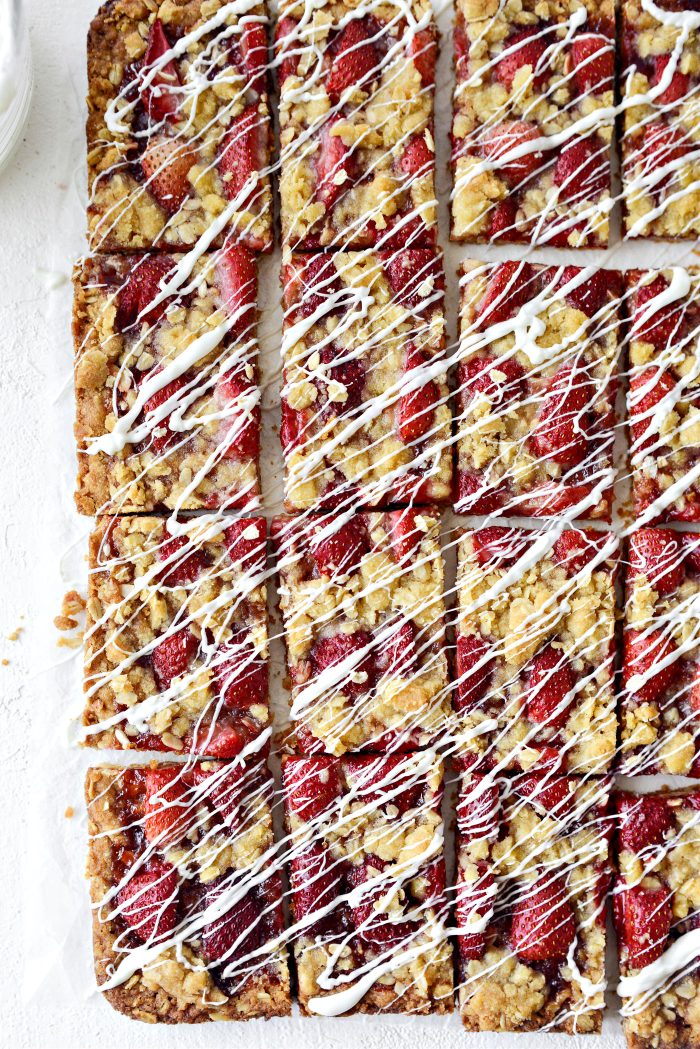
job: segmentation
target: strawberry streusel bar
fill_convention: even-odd
[[[244,243],[253,250],[269,250],[272,245],[271,192],[267,173],[272,135],[267,89],[268,50],[266,9],[262,2],[238,5],[221,0],[109,0],[95,17],[88,38],[88,213],[91,248],[102,251],[159,248],[184,251],[196,244]]]
[[[433,133],[433,104],[437,39],[430,0],[375,0],[360,7],[345,0],[325,0],[310,6],[296,0],[282,0],[277,30],[281,157],[280,195],[283,242],[294,250],[375,246],[392,250],[406,246],[432,246],[436,243],[435,148]]]
[[[283,946],[282,882],[272,862],[274,851],[270,802],[274,787],[262,760],[251,764],[206,762],[202,764],[92,768],[86,778],[89,843],[87,870],[93,911],[93,941],[97,982],[111,1006],[130,1017],[148,1023],[192,1023],[289,1015],[291,1007],[287,959]]]
[[[458,0],[454,40],[456,75],[452,137],[453,196],[452,203],[452,240],[470,242],[503,241],[546,244],[558,247],[603,246],[608,243],[610,210],[611,142],[615,114],[613,80],[614,70],[615,0]]]
[[[90,514],[256,506],[259,490],[260,395],[258,386],[256,324],[257,271],[255,257],[245,248],[232,246],[193,261],[181,256],[159,255],[92,256],[76,270],[73,327],[75,347],[76,434],[78,457],[77,505],[80,512]]]
[[[623,668],[621,770],[630,775],[661,773],[700,776],[700,536],[666,529],[644,527],[634,532],[629,541],[629,562],[626,587],[626,624]]]
[[[265,573],[266,524],[263,518],[238,519],[202,516],[174,526],[161,517],[101,518],[90,540],[90,570],[85,638],[85,686],[84,740],[91,746],[198,753],[226,759],[261,745],[269,732],[267,624]]]
[[[700,1043],[700,988],[698,978],[700,953],[700,793],[698,789],[639,795],[627,792],[614,793],[617,814],[616,871],[613,906],[621,974],[617,992],[622,1001],[623,1026],[629,1049],[692,1049]]]
[[[457,511],[470,514],[558,515],[610,520],[614,477],[612,458],[614,437],[621,282],[619,274],[590,267],[542,267],[523,262],[492,264],[465,262],[461,269],[461,333],[459,350]]]
[[[433,751],[402,756],[288,757],[282,760],[293,923],[289,936],[293,942],[301,1013],[334,1016],[350,1013],[445,1013],[453,1011],[452,950],[447,938],[448,906],[446,901],[441,808],[443,764]]]
[[[462,778],[458,808],[458,857],[456,923],[458,936],[459,1008],[467,1031],[512,1031],[557,1030],[572,1034],[601,1032],[604,1004],[605,976],[605,903],[610,882],[609,847],[612,825],[607,813],[610,781],[536,773],[494,778],[469,773]]]
[[[630,430],[630,461],[635,509],[640,524],[674,520],[695,523],[700,521],[700,354],[697,347],[700,330],[700,269],[675,268],[661,271],[627,271],[628,312],[630,316],[628,410]]]
[[[290,256],[283,268],[285,318],[282,350],[284,369],[281,439],[285,458],[285,507],[291,510],[373,507],[399,503],[447,502],[451,489],[451,419],[445,350],[444,281],[441,258],[429,248]]]
[[[700,12],[695,4],[677,0],[622,0],[622,108],[623,112],[622,161],[624,228],[627,237],[653,237],[669,239],[697,238],[700,233],[700,159],[698,97],[700,86]]]
[[[457,585],[459,600],[456,645],[456,683],[454,701],[461,730],[457,733],[458,754],[465,766],[484,770],[559,770],[576,774],[606,772],[614,756],[617,729],[613,683],[617,541],[613,535],[584,530],[553,528],[535,532],[503,527],[484,527],[463,532],[459,540]]]
[[[292,691],[292,719],[295,724],[297,749],[304,754],[323,750],[338,755],[350,750],[407,750],[430,743],[445,730],[450,708],[447,661],[444,649],[444,571],[439,542],[439,516],[434,508],[341,516],[323,515],[276,519],[273,525],[280,577],[280,598]]]

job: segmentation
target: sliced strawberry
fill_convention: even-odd
[[[480,354],[463,363],[460,370],[460,381],[465,397],[483,393],[495,403],[504,404],[521,398],[523,392],[525,374],[523,368],[514,357],[500,357],[487,353]]]
[[[654,408],[676,389],[676,382],[669,372],[646,367],[642,372],[635,372],[630,381],[630,401],[629,406],[630,424],[634,445],[644,443],[646,432],[653,420]],[[658,432],[650,437],[651,441],[658,440]]]
[[[158,122],[165,120],[171,121],[177,118],[179,107],[178,89],[181,85],[176,64],[171,57],[150,79],[148,85],[143,86],[141,92],[144,104],[152,120]],[[167,53],[173,48],[166,35],[161,21],[157,18],[151,28],[146,52],[144,56],[141,76],[142,80],[148,76],[152,67]]]
[[[137,266],[131,270],[125,284],[119,289],[116,322],[118,329],[122,331],[137,321],[151,325],[157,324],[164,314],[169,304],[168,297],[149,310],[150,303],[161,293],[160,285],[174,268],[174,260],[169,256],[152,255],[143,257]]]
[[[341,137],[332,133],[335,125],[344,121],[340,118],[332,123],[324,122],[319,135],[319,149],[316,158],[316,195],[326,208],[330,210],[342,194],[352,185],[356,172],[356,159],[351,147],[345,145]]]
[[[150,441],[150,448],[156,454],[162,453],[179,434],[175,431],[170,429],[169,420],[178,405],[176,395],[188,385],[188,381],[183,375],[166,384],[145,402],[143,412],[151,430]],[[172,399],[175,398],[171,411],[157,422],[149,420],[149,416],[162,406]]]
[[[547,69],[542,67],[542,61],[546,48],[545,41],[540,30],[536,28],[526,28],[513,34],[505,40],[503,47],[505,54],[497,63],[495,69],[495,77],[508,91],[512,90],[515,78],[520,69],[526,66],[530,67],[534,85],[536,90],[541,90],[549,75]]]
[[[206,802],[221,818],[228,827],[234,828],[239,822],[240,806],[244,791],[246,771],[243,765],[239,763],[224,764],[213,768],[205,769],[198,763],[192,769],[189,775],[196,792],[193,802],[198,805],[200,799]]]
[[[315,839],[304,846],[300,854],[291,860],[291,881],[294,916],[296,922],[300,922],[316,914],[314,921],[304,926],[305,932],[332,932],[340,923],[342,907],[338,905],[332,906],[343,890],[344,865],[333,857],[326,845]],[[326,907],[330,908],[326,915],[319,913]]]
[[[423,797],[423,781],[408,765],[403,776],[396,772],[406,766],[405,757],[401,755],[379,755],[370,757],[352,757],[349,771],[352,778],[352,786],[357,790],[357,799],[368,805],[392,805],[399,809],[401,815],[419,806]]]
[[[417,660],[416,643],[416,630],[412,621],[406,620],[397,626],[386,642],[386,646],[380,657],[379,662],[383,671],[393,676],[409,676],[415,667]]]
[[[598,552],[599,544],[596,538],[583,532],[573,529],[567,529],[561,533],[554,544],[553,553],[556,562],[564,566],[569,577],[576,576],[584,570]]]
[[[404,562],[410,559],[418,552],[425,533],[418,528],[416,522],[416,516],[421,512],[414,509],[407,508],[390,512],[390,531],[393,554],[397,561]]]
[[[494,836],[498,833],[499,815],[499,787],[494,784],[484,786],[484,777],[476,774],[469,779],[470,788],[460,796],[457,808],[457,816],[459,832],[462,837],[467,840]]]
[[[517,204],[515,200],[509,197],[497,203],[492,210],[489,231],[489,240],[516,241],[520,239],[516,225],[517,213]]]
[[[263,571],[265,566],[266,542],[266,528],[264,518],[253,518],[234,521],[224,529],[225,542],[231,562],[249,570]]]
[[[576,936],[576,923],[574,913],[566,895],[566,887],[563,881],[550,875],[542,875],[533,886],[528,886],[513,908],[510,940],[512,948],[519,957],[528,962],[539,962],[565,957]]]
[[[230,646],[230,655],[226,654],[228,648],[222,648],[222,660],[216,669],[216,681],[219,694],[223,700],[224,706],[230,709],[247,708],[255,704],[268,704],[268,663],[258,655],[252,643],[247,644],[236,636]]]
[[[334,345],[324,345],[320,353],[321,363],[327,367],[326,378],[341,384],[345,389],[345,398],[341,403],[328,400],[320,412],[325,419],[328,413],[340,416],[347,415],[359,407],[362,402],[366,382],[367,372],[366,367],[363,361],[347,357],[345,350]],[[321,382],[320,387],[322,394],[326,394],[327,387]]]
[[[338,758],[326,756],[287,758],[282,769],[287,802],[292,812],[304,821],[311,821],[328,810],[341,793]]]
[[[669,529],[653,528],[641,528],[630,537],[630,575],[644,575],[650,584],[659,595],[665,596],[676,591],[685,578],[681,541],[682,537]]]
[[[418,31],[411,36],[409,48],[409,53],[419,74],[422,86],[427,87],[434,85],[437,54],[437,46],[433,30],[424,29]]]
[[[672,915],[669,893],[665,888],[651,889],[638,885],[624,891],[621,895],[622,924],[617,929],[625,950],[627,965],[633,969],[641,969],[649,965],[663,954],[671,927]]]
[[[178,875],[173,867],[158,860],[152,860],[146,869],[134,875],[119,891],[117,898],[121,916],[141,942],[153,941],[165,938],[175,927],[177,920],[177,905]]]
[[[527,799],[539,810],[560,820],[566,819],[572,810],[575,799],[575,793],[577,784],[575,778],[566,776],[556,777],[540,773],[531,773],[514,780],[514,787],[517,794]]]
[[[631,697],[638,703],[653,703],[665,693],[674,683],[680,671],[680,662],[675,660],[661,669],[653,670],[664,660],[672,656],[678,650],[674,639],[661,629],[645,632],[630,629],[626,631],[624,642],[624,668],[623,675],[626,686],[633,676],[641,675],[645,679],[640,687],[635,690]]]
[[[301,442],[305,428],[304,414],[290,407],[286,400],[282,400],[281,411],[280,441],[285,456],[289,455],[296,446]]]
[[[218,162],[218,170],[223,183],[224,194],[228,200],[234,199],[241,193],[253,174],[260,172],[264,163],[266,132],[263,118],[258,111],[257,103],[251,103],[231,123],[227,129],[222,141],[222,148]],[[259,190],[259,179],[241,201],[241,209],[248,207]]]
[[[199,647],[199,641],[188,628],[184,628],[165,636],[153,650],[151,656],[152,665],[160,688],[165,689],[169,688],[173,680],[185,674],[192,660],[197,654]]]
[[[656,350],[660,351],[665,349],[671,340],[678,332],[682,318],[682,313],[677,304],[670,304],[653,308],[650,304],[668,290],[669,284],[660,273],[652,281],[641,286],[635,295],[632,337],[652,344]]]
[[[480,142],[481,152],[486,159],[494,164],[496,172],[513,188],[519,186],[532,176],[543,165],[544,155],[540,149],[533,148],[529,145],[541,137],[540,132],[535,125],[524,121],[505,121],[488,130]],[[515,150],[523,149],[523,153],[514,157]]]
[[[267,42],[267,34],[264,24],[257,22],[246,22],[242,30],[240,46],[245,72],[249,79],[248,87],[259,94],[264,91],[266,74],[268,65]]]
[[[387,891],[387,885],[381,885],[365,893],[359,903],[352,908],[352,919],[358,938],[369,947],[382,952],[393,950],[409,949],[421,927],[417,921],[391,919],[379,909]],[[350,872],[354,889],[376,875],[372,872],[376,862],[376,857],[369,857],[360,865],[354,865]]]
[[[381,257],[389,284],[398,302],[408,309],[416,309],[434,301],[436,293],[444,291],[444,282],[435,253],[430,249],[415,249],[411,248],[397,253],[382,252]]]
[[[654,99],[656,103],[664,106],[673,105],[685,99],[690,89],[690,79],[688,75],[682,73],[678,67],[677,61],[668,87]],[[660,83],[667,67],[672,58],[670,54],[653,56],[654,69],[652,83],[655,87]]]
[[[478,330],[483,331],[489,326],[500,323],[512,317],[535,291],[532,284],[534,277],[534,271],[528,263],[516,262],[511,261],[492,266],[485,294],[478,307],[475,324]]]
[[[276,31],[276,40],[278,55],[280,60],[278,66],[278,82],[280,90],[287,77],[295,75],[302,46],[297,36],[298,23],[296,19],[286,16],[278,21]]]
[[[590,33],[583,33],[574,37],[571,46],[571,53],[575,85],[582,96],[601,93],[613,90],[614,61],[614,46],[610,39],[602,35]]]
[[[493,892],[496,880],[489,870],[479,870],[479,878],[477,882],[469,885],[460,883],[458,887],[455,911],[458,934],[458,948],[460,957],[463,962],[482,959],[486,948],[486,932],[461,932],[460,930],[468,928],[477,919],[486,915],[493,905]]]
[[[205,957],[210,962],[223,960],[227,963],[243,958],[260,946],[261,932],[261,909],[258,901],[250,890],[241,898],[236,900],[222,916],[204,926],[202,933],[202,946]],[[222,895],[232,893],[233,885],[228,874],[207,886],[205,897],[205,907],[214,907],[219,901]]]
[[[607,147],[601,138],[586,138],[574,139],[564,146],[558,157],[554,168],[553,179],[554,183],[559,189],[559,198],[568,201],[590,200],[598,197],[610,188],[609,164],[606,158]]]
[[[559,287],[567,288],[565,296],[566,302],[571,306],[589,317],[593,317],[606,303],[608,296],[608,291],[611,287],[611,276],[609,272],[604,270],[597,270],[575,287],[568,288],[566,287],[579,278],[581,271],[578,267],[566,267],[558,283]]]
[[[554,728],[559,728],[565,723],[573,699],[574,677],[572,669],[563,652],[548,645],[534,655],[530,665],[526,706],[527,717],[532,722]]]
[[[474,555],[478,564],[484,566],[488,566],[488,570],[502,570],[513,565],[523,553],[525,548],[525,540],[523,534],[511,528],[496,526],[489,526],[476,529],[470,533]]]
[[[619,839],[621,848],[637,852],[661,844],[664,840],[667,832],[672,827],[673,819],[666,798],[652,795],[636,795],[624,793],[618,796],[617,807],[620,818]]]
[[[401,440],[407,444],[424,438],[430,431],[433,425],[435,409],[439,401],[439,391],[435,382],[431,379],[410,392],[401,395],[398,408],[398,430]],[[421,352],[409,346],[405,367],[405,375],[410,376],[411,372],[425,366],[427,362]]]
[[[255,255],[244,246],[231,244],[217,253],[215,270],[217,283],[226,313],[234,322],[232,331],[243,333],[254,324],[257,298],[257,272]]]
[[[170,215],[176,214],[190,194],[192,189],[188,176],[196,158],[189,146],[183,144],[179,139],[156,136],[150,140],[141,158],[141,166],[148,183],[148,189],[163,209]]]
[[[435,162],[435,152],[429,148],[425,134],[411,136],[405,147],[399,161],[399,167],[402,173],[409,179],[417,178],[429,173],[433,169]]]
[[[700,572],[700,536],[687,534],[682,538],[685,544],[686,558],[691,569],[695,572]]]
[[[590,402],[593,392],[584,373],[566,365],[553,376],[540,407],[534,427],[529,439],[530,448],[538,458],[551,460],[563,466],[571,466],[580,463],[587,455],[589,448],[589,438],[586,428],[585,410]]]
[[[357,515],[342,523],[328,535],[333,519],[329,518],[320,526],[320,530],[311,540],[312,555],[318,571],[323,575],[349,574],[358,568],[363,557],[370,549],[370,539],[364,519]]]
[[[239,715],[233,720],[221,721],[213,726],[209,724],[202,724],[196,736],[193,747],[197,753],[206,754],[218,759],[230,759],[238,756],[245,748],[259,733],[259,724],[251,718]]]
[[[200,548],[194,547],[186,536],[170,538],[157,548],[157,558],[159,562],[165,562],[164,568],[159,574],[160,582],[171,587],[179,587],[197,580],[206,566],[205,554]]]
[[[260,448],[261,409],[259,403],[248,409],[243,408],[242,399],[254,391],[254,384],[242,371],[226,373],[217,380],[214,396],[218,408],[226,411],[226,417],[220,421],[221,430],[225,435],[225,454],[227,458],[257,458]]]
[[[356,660],[353,664],[353,669],[347,672],[334,688],[350,696],[359,696],[371,690],[374,677],[374,656],[371,651],[372,636],[366,630],[358,630],[351,634],[340,633],[319,639],[312,650],[311,659],[316,675],[329,668],[336,666],[352,656],[365,652],[364,657]],[[359,681],[354,680],[359,674],[363,679]]]
[[[332,255],[316,254],[307,257],[301,275],[299,286],[295,289],[294,302],[298,307],[303,317],[310,316],[322,307],[330,313],[331,298],[338,296],[342,289],[342,284]]]
[[[183,837],[191,824],[192,814],[187,788],[182,775],[182,768],[150,768],[146,771],[145,786],[145,816],[143,829],[147,840],[161,849],[169,848]]]
[[[340,32],[332,44],[333,56],[330,69],[324,85],[329,98],[335,105],[346,88],[353,87],[367,89],[370,77],[374,73],[373,79],[380,75],[381,69],[379,54],[371,40],[373,33],[368,18],[351,20]]]
[[[644,128],[642,140],[639,152],[641,158],[643,178],[655,176],[659,168],[670,168],[661,178],[654,178],[654,186],[658,189],[664,188],[674,177],[678,163],[684,159],[687,154],[691,144],[686,134],[680,127],[668,125],[658,121],[647,124]]]
[[[457,688],[455,699],[455,709],[459,712],[466,710],[480,702],[487,694],[493,674],[495,664],[489,643],[479,634],[458,634],[456,648]]]

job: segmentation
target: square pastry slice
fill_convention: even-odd
[[[621,771],[629,775],[658,773],[700,776],[700,535],[687,534],[660,528],[643,527],[632,533],[629,542],[629,566],[627,575],[622,707]]]
[[[298,0],[282,0],[277,31],[281,161],[280,195],[283,242],[294,251],[322,248],[432,246],[436,244],[435,149],[433,134],[434,91],[437,38],[430,0],[373,0],[360,6],[348,0],[320,0],[311,7]]]
[[[202,516],[173,527],[167,519],[136,516],[100,519],[90,539],[90,566],[85,643],[83,739],[89,746],[198,753],[226,759],[263,745],[271,724],[268,697],[268,650],[265,569],[266,524],[263,518],[237,519]]]
[[[469,514],[558,515],[610,520],[614,479],[613,454],[618,367],[621,275],[592,267],[542,267],[523,262],[489,264],[468,261],[461,266],[461,333],[459,349],[457,511]]]
[[[700,233],[700,145],[698,141],[700,76],[700,15],[697,4],[674,0],[622,0],[622,68],[621,77],[623,124],[622,131],[623,231],[627,237],[651,237],[669,239],[696,239]]]
[[[240,1020],[290,1014],[289,970],[283,943],[282,885],[275,854],[270,805],[273,785],[262,760],[252,764],[207,762],[203,764],[90,768],[86,777],[89,846],[87,868],[92,906],[96,980],[112,1007],[132,1018],[151,1023],[194,1023],[211,1020]]]
[[[450,704],[447,662],[444,645],[444,569],[439,542],[439,517],[435,508],[342,516],[322,515],[275,519],[272,528],[278,555],[280,599],[292,692],[292,718],[296,731],[297,748],[301,753],[406,750],[429,744],[447,728]]]
[[[614,72],[615,0],[559,0],[545,4],[538,0],[457,0],[454,39],[456,78],[452,132],[452,163],[454,183],[452,202],[452,239],[470,243],[502,241],[545,244],[558,247],[603,246],[608,243],[611,199],[611,143],[614,120]]]
[[[73,328],[75,347],[76,438],[78,449],[77,507],[84,514],[143,512],[166,509],[185,510],[258,506],[260,419],[256,330],[257,269],[254,256],[245,248],[231,247],[193,261],[183,256],[155,255],[92,256],[75,271]]]
[[[615,587],[618,542],[613,535],[586,530],[553,528],[537,532],[505,527],[484,527],[462,532],[458,542],[458,614],[456,644],[457,755],[465,766],[496,771],[549,769],[578,774],[606,772],[614,756],[617,730],[614,688]]]
[[[616,874],[613,903],[621,978],[616,992],[622,1001],[623,1026],[629,1049],[692,1049],[700,1043],[700,862],[700,789],[644,794],[619,791],[614,794],[617,813]]]
[[[630,462],[635,510],[641,524],[668,521],[700,522],[700,350],[697,345],[700,332],[700,269],[673,268],[661,271],[627,271],[628,313],[632,321],[629,334],[629,377],[628,410],[630,430]]]
[[[288,510],[382,506],[392,503],[447,501],[451,493],[451,417],[445,352],[444,279],[440,257],[431,250],[409,249],[396,252],[353,252],[328,255],[292,255],[283,267],[285,319],[282,350],[284,371],[281,438],[285,459],[285,505]]]
[[[268,44],[266,8],[262,2],[235,5],[222,0],[111,0],[100,8],[88,34],[88,216],[91,247],[100,251],[149,249],[186,250],[196,244],[244,243],[256,252],[272,247],[272,203],[268,174],[272,135],[267,89]]]
[[[459,1009],[467,1031],[563,1031],[569,1034],[601,1032],[605,985],[605,904],[610,882],[609,842],[613,824],[607,814],[610,781],[534,773],[498,778],[469,774],[462,778],[458,807],[458,857],[456,923],[458,936]]]
[[[299,1002],[303,1014],[333,1016],[351,1013],[445,1013],[453,1011],[452,950],[446,935],[450,909],[446,901],[441,808],[443,767],[434,751],[395,756],[319,757],[284,757],[283,772],[293,924],[289,931],[297,972]]]

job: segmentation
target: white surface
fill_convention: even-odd
[[[534,1049],[542,1036],[464,1036],[456,1018],[301,1020],[152,1028],[119,1017],[91,988],[88,901],[83,881],[84,837],[81,796],[83,771],[91,757],[68,746],[69,715],[81,706],[76,659],[57,647],[52,621],[67,588],[85,588],[84,539],[90,523],[74,514],[69,275],[72,261],[84,248],[84,37],[97,0],[28,0],[26,7],[31,34],[36,82],[32,111],[23,142],[0,178],[0,327],[3,351],[0,390],[2,433],[0,547],[3,569],[0,597],[0,657],[11,661],[0,669],[0,703],[3,715],[0,793],[4,822],[0,894],[2,901],[3,986],[2,1044],[20,1049],[72,1049],[79,1046],[124,1047],[224,1046],[261,1047],[282,1043],[310,1049],[363,1046],[449,1049],[465,1044]],[[261,319],[270,383],[265,424],[269,433],[277,417],[276,352],[280,312],[269,306]],[[690,249],[669,252],[659,244],[614,251],[614,263],[622,266],[684,261]],[[602,1041],[547,1035],[547,1049],[574,1049],[575,1043],[607,1049],[623,1045],[617,1020],[607,1017]],[[265,262],[262,303],[278,302],[278,255]],[[471,251],[450,249],[447,261],[449,310],[453,321],[456,298],[455,263]],[[443,119],[449,103],[449,45],[441,57],[439,87]],[[446,163],[446,123],[438,124],[439,161]],[[272,504],[274,466],[269,465],[264,476],[268,505]],[[539,258],[561,260],[561,252],[538,252]],[[440,199],[447,201],[447,181],[443,171]],[[440,218],[443,237],[448,227],[445,204]],[[11,643],[6,636],[21,625],[20,639]],[[68,804],[77,810],[72,821],[63,816]]]

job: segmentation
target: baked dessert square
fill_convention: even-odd
[[[696,239],[700,233],[700,163],[698,93],[700,85],[700,22],[696,5],[678,0],[621,0],[621,88],[622,132],[621,136],[623,232],[626,237],[651,237],[669,239]]]
[[[700,951],[700,789],[688,789],[640,794],[617,790],[614,796],[617,815],[616,870],[613,904],[621,978],[616,991],[622,1000],[623,1026],[629,1049],[688,1049],[700,1042],[700,994],[698,970]]]
[[[286,757],[282,760],[293,924],[289,931],[296,967],[299,1004],[303,1015],[338,1016],[351,1013],[445,1014],[453,1010],[452,948],[448,939],[449,907],[446,902],[442,820],[443,766],[435,752],[429,751],[398,756]]]
[[[553,525],[540,531],[494,526],[461,531],[458,541],[456,676],[453,701],[457,712],[456,755],[462,765],[477,770],[510,770],[563,772],[580,775],[606,772],[615,754],[617,724],[614,688],[615,590],[618,542],[613,534]]]
[[[103,4],[92,23],[88,37],[88,111],[87,128],[89,240],[92,249],[100,252],[150,249],[183,250],[241,243],[258,252],[272,248],[272,199],[268,174],[272,139],[268,94],[267,12],[263,1],[238,7],[221,0],[112,0]]]
[[[626,590],[622,704],[621,771],[629,775],[660,773],[700,777],[700,536],[661,528],[642,527],[630,535]]]
[[[99,519],[89,543],[89,578],[85,640],[83,741],[90,746],[203,754],[225,759],[266,746],[271,724],[268,697],[268,650],[265,570],[266,524],[264,518],[230,518],[203,516],[173,524],[170,519],[136,516]]]
[[[619,328],[622,291],[620,274],[591,267],[543,267],[519,261],[490,264],[468,261],[461,266],[461,333],[458,354],[458,395],[457,510],[462,513],[537,516],[565,514],[570,520],[577,517],[610,520],[614,485],[613,451],[616,417],[615,406],[618,384]]]
[[[614,82],[615,0],[457,0],[454,35],[455,87],[452,132],[452,240],[474,243],[498,241],[545,244],[556,247],[600,247],[608,244],[611,197],[611,143],[615,115]]]
[[[628,412],[630,433],[630,467],[636,516],[640,524],[668,521],[699,522],[700,518],[700,355],[697,344],[700,321],[700,269],[673,268],[661,271],[628,271],[626,278],[630,323]]]
[[[261,758],[249,764],[212,762],[154,766],[104,766],[87,770],[86,786],[89,844],[87,867],[92,905],[95,970],[98,984],[112,1007],[132,1018],[149,1023],[192,1023],[289,1015],[291,1009],[288,967],[283,942],[282,884],[274,846],[270,803],[274,785]]]
[[[408,249],[396,252],[352,252],[323,255],[290,255],[283,266],[284,300],[282,423],[280,434],[285,460],[285,509],[292,510],[374,507],[390,504],[446,502],[451,496],[451,419],[445,350],[444,279],[440,257],[430,249]]]
[[[194,260],[179,255],[116,255],[88,257],[75,271],[73,328],[75,347],[76,438],[78,459],[77,508],[86,514],[257,507],[259,492],[260,400],[256,330],[257,269],[254,256],[245,248],[235,246]]]
[[[277,72],[280,96],[280,199],[283,243],[293,250],[340,249],[376,246],[383,250],[436,245],[435,150],[433,122],[437,36],[430,0],[385,0],[359,6],[347,0],[321,0],[311,8],[298,0],[281,0],[277,32]]]
[[[613,825],[608,813],[609,780],[563,776],[550,773],[523,773],[513,777],[466,774],[461,781],[458,808],[458,856],[456,919],[458,951],[459,1009],[467,1031],[561,1031],[572,1034],[600,1033],[604,1008],[606,900],[610,883],[609,842]]]
[[[446,730],[451,707],[445,646],[444,568],[439,541],[440,520],[436,508],[341,515],[308,515],[297,518],[275,518],[271,531],[278,555],[279,589],[292,697],[291,716],[296,732],[296,748],[300,753],[409,750],[429,744]]]

